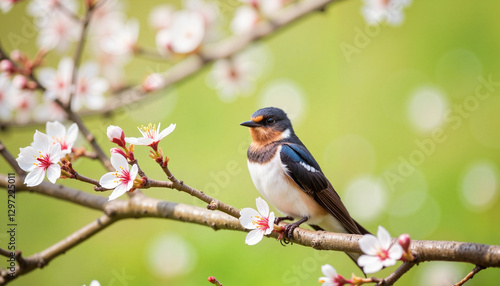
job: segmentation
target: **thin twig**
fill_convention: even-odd
[[[460,281],[457,283],[453,285],[456,286],[460,286],[464,284],[469,280],[473,278],[475,275],[476,274],[482,270],[486,268],[485,267],[479,266],[477,265],[472,271],[468,273],[466,277],[465,277]]]
[[[408,261],[403,263],[400,267],[386,278],[377,284],[379,286],[388,286],[392,285],[399,279],[416,264],[414,261]]]

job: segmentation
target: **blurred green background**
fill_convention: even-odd
[[[315,157],[355,218],[373,233],[381,224],[394,236],[408,232],[413,239],[461,241],[500,245],[500,202],[498,195],[500,152],[500,84],[485,86],[481,78],[500,83],[500,1],[415,1],[404,11],[405,19],[401,26],[368,27],[360,12],[362,1],[352,0],[331,4],[325,11],[312,14],[259,43],[258,47],[265,57],[265,68],[248,97],[236,97],[232,102],[221,101],[207,83],[210,66],[186,80],[148,98],[140,104],[118,111],[113,118],[88,117],[84,120],[106,151],[112,147],[105,134],[107,125],[120,125],[128,136],[139,136],[136,126],[161,122],[163,127],[175,122],[178,128],[159,145],[170,158],[171,169],[177,178],[237,208],[254,207],[257,194],[246,168],[246,149],[250,141],[248,130],[240,126],[256,109],[270,105],[285,108],[292,118],[296,132]],[[50,263],[47,267],[16,279],[11,285],[84,285],[96,278],[103,285],[208,285],[207,277],[213,275],[225,285],[317,285],[321,265],[329,263],[346,277],[360,272],[344,253],[318,251],[297,245],[282,246],[272,238],[253,246],[244,245],[245,233],[213,230],[207,227],[157,219],[137,219],[118,222]],[[26,257],[44,249],[99,217],[99,212],[33,193],[21,193],[17,198],[17,245]],[[403,277],[396,285],[447,285],[458,282],[474,265],[433,262],[420,264]],[[0,40],[7,51],[18,48],[32,55],[36,52],[35,38],[15,48],[5,39],[8,32],[21,33],[26,4],[24,0],[10,12],[0,17]],[[141,21],[140,44],[154,49],[154,31],[147,24],[148,13],[162,1],[125,1],[125,12]],[[35,129],[46,130],[44,125],[10,129],[0,133],[1,140],[13,154],[30,143]],[[130,83],[139,83],[150,71],[162,71],[167,65],[139,57],[127,65],[125,72]],[[155,198],[204,206],[187,195],[173,190],[150,189],[143,192]],[[163,173],[147,156],[149,149],[136,147],[136,154],[149,177],[165,180]],[[488,269],[479,274],[466,285],[493,285],[500,280],[499,269]],[[97,179],[106,172],[99,164],[83,159],[74,164],[78,171]],[[237,1],[217,1],[226,31]],[[93,194],[92,187],[71,181],[57,181]],[[56,67],[61,55],[54,52],[48,55],[47,66]],[[1,230],[6,224],[6,203],[0,203]],[[11,172],[12,168],[0,159],[1,173]],[[396,269],[392,266],[375,275],[383,278]],[[7,234],[2,230],[0,237],[3,248]],[[487,98],[478,98],[478,93],[491,93]],[[353,53],[348,56],[343,51],[347,46]],[[7,264],[2,257],[0,267]],[[80,136],[79,145],[86,144]]]

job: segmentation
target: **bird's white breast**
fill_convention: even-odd
[[[248,167],[254,184],[260,194],[278,210],[284,214],[296,218],[309,217],[309,223],[319,225],[327,230],[334,231],[342,231],[343,229],[337,221],[330,215],[310,196],[301,189],[286,173],[286,166],[282,164],[280,156],[281,147],[278,147],[276,156],[269,162],[263,164],[255,163],[248,161]]]

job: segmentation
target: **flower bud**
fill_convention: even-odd
[[[1,61],[0,62],[0,72],[3,72],[10,76],[11,75],[15,72],[15,68],[13,63],[9,60],[5,59]]]
[[[109,140],[114,143],[121,147],[125,148],[126,143],[123,130],[118,126],[110,125],[107,129],[107,135]]]
[[[126,158],[128,157],[122,149],[118,148],[114,147],[116,148],[111,148],[110,151],[111,154],[117,153],[121,155]]]
[[[402,247],[405,252],[407,252],[409,249],[411,241],[409,234],[403,234],[399,236],[398,241],[398,242]]]
[[[23,75],[17,74],[19,75],[14,76],[13,80],[12,81],[13,86],[21,90],[23,89],[27,89],[28,87],[28,82],[27,78]]]
[[[142,85],[143,89],[147,92],[154,91],[162,87],[164,83],[164,79],[161,74],[157,73],[153,73],[149,75],[148,75],[144,81]]]

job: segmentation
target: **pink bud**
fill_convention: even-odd
[[[17,88],[21,90],[23,89],[27,89],[28,87],[28,81],[26,77],[22,75],[19,74],[13,77],[12,84]]]
[[[0,71],[9,74],[7,75],[11,75],[15,72],[15,68],[13,64],[10,60],[5,59],[0,62]]]
[[[121,155],[126,158],[128,157],[122,149],[118,148],[111,148],[110,151],[111,154],[117,153]]]
[[[22,61],[24,57],[21,51],[16,49],[17,50],[13,50],[10,55],[12,60],[16,62]]]
[[[109,140],[114,143],[121,147],[125,148],[126,143],[123,130],[119,127],[118,126],[110,125],[107,129],[107,135]]]
[[[409,249],[411,241],[409,234],[403,234],[399,236],[398,241],[398,242],[402,247],[405,252],[407,252]]]
[[[153,73],[149,75],[148,75],[144,81],[142,85],[143,89],[148,92],[156,90],[162,87],[164,83],[164,79],[161,74],[157,73]]]

